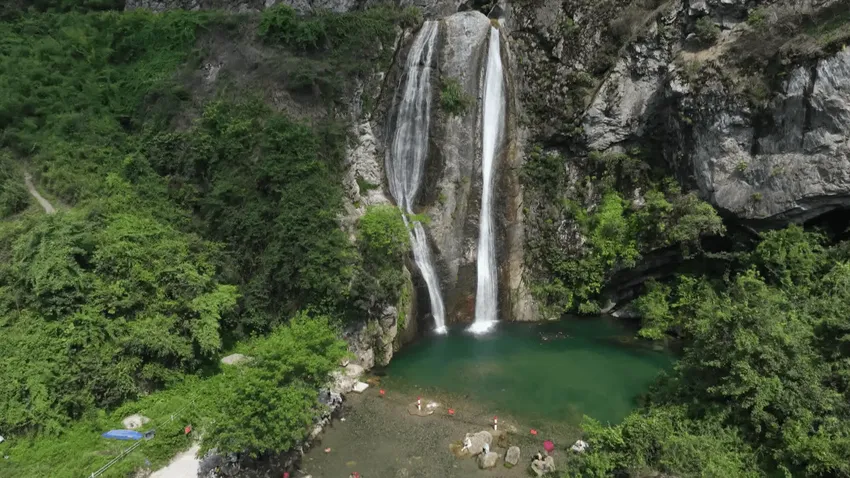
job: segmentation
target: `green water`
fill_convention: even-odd
[[[460,329],[450,330],[448,335],[428,337],[404,349],[393,358],[382,381],[383,386],[420,390],[424,394],[449,394],[473,401],[498,413],[514,416],[530,424],[542,424],[555,420],[578,424],[582,415],[588,415],[603,422],[619,423],[635,406],[637,397],[646,391],[661,371],[671,367],[673,359],[668,353],[653,350],[644,343],[633,340],[634,331],[627,330],[614,320],[595,319],[571,319],[545,324],[500,324],[496,330],[486,336],[473,336]]]

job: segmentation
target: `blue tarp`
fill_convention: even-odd
[[[136,431],[128,430],[112,430],[102,434],[102,437],[110,439],[125,440],[140,440],[145,436],[141,433]]]

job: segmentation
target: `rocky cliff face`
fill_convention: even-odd
[[[498,172],[499,263],[503,317],[522,320],[538,317],[537,308],[527,291],[526,248],[530,236],[538,234],[536,213],[547,206],[526,204],[519,174],[533,145],[557,152],[566,160],[562,172],[569,180],[556,201],[570,200],[580,190],[592,196],[594,184],[586,182],[590,152],[615,153],[642,150],[648,168],[666,171],[688,190],[694,190],[732,220],[763,227],[806,221],[834,209],[850,206],[850,91],[850,54],[846,51],[850,3],[845,0],[526,0],[496,5],[503,14],[504,61],[511,71],[509,142]],[[480,186],[480,92],[489,21],[477,11],[452,15],[459,8],[477,8],[477,2],[418,0],[407,4],[421,6],[429,18],[442,18],[438,78],[455,80],[474,103],[464,114],[451,115],[434,108],[431,156],[419,209],[431,218],[429,233],[436,254],[450,321],[472,316]],[[388,92],[379,93],[384,105],[364,112],[357,97],[352,100],[353,142],[349,156],[347,228],[354,224],[367,205],[389,202],[381,188],[361,186],[383,184]],[[258,11],[282,1],[302,12],[319,10],[346,11],[372,5],[371,0],[128,0],[126,8],[222,8],[238,11]],[[557,226],[559,240],[580,256],[585,241],[575,224],[565,221]],[[359,89],[393,88],[392,69]],[[643,192],[638,188],[625,192],[636,208],[644,203]],[[410,36],[400,36],[394,47],[400,56]],[[434,104],[439,105],[439,88],[436,84]]]
[[[450,16],[440,23],[439,76],[438,83],[443,84],[456,81],[469,103],[464,111],[455,114],[444,111],[439,105],[439,98],[435,98],[435,117],[432,125],[433,137],[426,183],[430,186],[423,191],[422,200],[426,205],[424,211],[430,218],[428,229],[435,247],[435,255],[440,265],[441,279],[449,319],[471,319],[474,305],[475,268],[478,234],[478,212],[480,208],[481,184],[480,134],[481,122],[480,86],[483,79],[483,66],[486,60],[490,22],[484,14],[470,11]]]
[[[784,79],[763,88],[764,104],[756,109],[745,93],[753,76],[734,63],[746,33],[755,28],[743,20],[761,3],[759,15],[813,14],[837,2],[746,2],[673,2],[660,5],[643,19],[645,27],[623,46],[612,66],[599,77],[584,111],[572,112],[581,128],[571,133],[579,147],[597,151],[622,150],[635,144],[660,149],[683,183],[697,187],[703,198],[740,219],[802,221],[847,204],[848,95],[850,76],[846,49],[831,53],[821,50],[810,56],[790,59],[793,63],[780,66]],[[522,39],[516,43],[537,50],[537,41],[551,40],[547,32],[566,21],[576,31],[572,48],[556,42],[550,51],[558,59],[560,53],[571,49],[578,54],[550,69],[549,75],[528,72],[528,94],[535,95],[544,79],[568,66],[581,70],[580,60],[594,48],[600,48],[598,37],[582,37],[581,19],[599,22],[598,18],[583,11],[584,6],[576,5],[571,16],[562,10],[540,9],[525,18],[514,34]],[[712,47],[698,46],[693,29],[699,18],[710,18],[717,28],[718,42]],[[564,132],[548,133],[545,125],[539,137],[556,144]],[[529,43],[524,29],[536,26],[544,31]],[[587,83],[592,83],[594,72],[584,67]],[[570,88],[562,89],[556,84],[561,97],[570,97]],[[611,18],[612,29],[621,17]],[[573,94],[583,86],[573,83]],[[781,43],[774,54],[781,58]],[[548,103],[554,95],[543,95]]]
[[[850,65],[850,51],[842,50],[791,69],[761,110],[756,110],[732,90],[735,86],[715,78],[699,86],[675,83],[664,92],[676,108],[683,112],[680,121],[671,122],[671,129],[685,139],[686,149],[680,153],[686,155],[696,184],[702,194],[718,207],[742,219],[769,220],[778,223],[805,221],[836,208],[850,206]],[[689,113],[693,115],[692,124],[686,124]],[[667,155],[672,155],[669,145]]]
[[[848,128],[850,77],[846,44],[850,33],[847,1],[814,0],[764,1],[728,0],[614,1],[546,0],[510,4],[507,8],[507,30],[515,51],[525,123],[532,143],[560,153],[567,161],[563,175],[572,186],[560,192],[558,201],[575,199],[578,189],[588,193],[582,178],[595,174],[586,168],[588,154],[595,151],[610,154],[640,150],[647,159],[646,167],[666,171],[687,189],[695,190],[731,220],[758,227],[771,227],[808,220],[848,204]],[[566,220],[555,229],[580,258],[584,239],[573,222]],[[624,194],[633,197],[633,208],[644,203],[640,189]],[[640,283],[640,278],[630,278],[630,284]]]
[[[158,12],[174,9],[197,10],[209,10],[216,9],[243,13],[248,12],[257,12],[278,4],[288,5],[303,13],[321,11],[345,12],[382,3],[376,0],[126,0],[126,10],[146,9]],[[415,6],[421,9],[430,17],[437,18],[455,13],[462,2],[455,0],[405,0],[397,3],[403,6]]]

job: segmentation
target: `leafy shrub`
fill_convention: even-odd
[[[466,115],[474,100],[465,92],[459,82],[456,78],[442,78],[441,82],[440,103],[443,110],[450,115],[459,116]]]
[[[767,13],[764,7],[758,7],[753,9],[748,12],[747,20],[747,24],[755,28],[761,28],[765,26],[767,19]]]
[[[645,163],[639,159],[639,152],[609,154],[591,153],[584,164],[585,170],[595,174],[572,185],[568,185],[563,156],[534,149],[530,154],[522,172],[521,178],[536,209],[529,213],[531,232],[527,236],[527,264],[531,264],[540,282],[532,285],[532,293],[542,302],[545,315],[555,316],[577,308],[585,313],[591,312],[588,304],[596,300],[613,271],[633,267],[645,252],[678,245],[683,256],[687,256],[702,236],[724,233],[722,221],[712,206],[702,201],[693,193],[683,194],[674,180],[653,181]],[[643,204],[638,206],[625,199],[622,190],[630,194],[637,188],[643,189]],[[562,196],[564,190],[573,190],[569,199]],[[586,190],[584,185],[592,181],[594,186]]]
[[[409,251],[410,245],[409,235],[402,219],[402,213],[397,207],[386,205],[369,206],[359,223],[360,240],[364,253],[364,258],[368,260],[382,260],[399,261]]]
[[[257,34],[266,42],[281,44],[303,51],[314,51],[327,46],[328,39],[325,22],[318,18],[300,18],[293,8],[284,4],[280,4],[263,11]]]
[[[29,205],[29,195],[27,190],[23,183],[19,180],[9,179],[0,184],[0,218],[7,217],[22,211]]]
[[[387,305],[397,305],[406,281],[403,268],[405,258],[410,249],[409,231],[398,208],[387,205],[369,206],[366,213],[360,220],[358,226],[359,233],[358,246],[362,260],[355,275],[352,292],[356,304],[367,314],[380,314]]]
[[[0,313],[4,318],[0,344],[0,372],[5,378],[0,387],[0,427],[13,434],[29,430],[57,431],[70,418],[79,418],[87,408],[115,406],[139,393],[145,386],[162,385],[180,371],[193,371],[221,349],[220,324],[236,305],[237,288],[216,283],[214,264],[209,262],[210,246],[153,220],[144,214],[108,213],[102,215],[82,207],[68,213],[32,216],[0,238],[0,256],[7,258],[0,267]]]
[[[323,316],[311,316],[302,312],[292,319],[287,326],[278,328],[267,337],[259,340],[249,352],[253,360],[230,373],[230,378],[220,391],[210,430],[204,436],[202,445],[205,451],[214,448],[223,453],[247,453],[254,457],[287,451],[305,437],[314,418],[321,413],[317,390],[328,381],[330,372],[338,367],[338,361],[347,354],[347,345],[337,338],[336,332],[330,325],[330,318]]]
[[[18,169],[10,157],[0,152],[0,219],[7,217],[22,211],[29,205],[29,194],[25,186],[22,174],[18,174]]]
[[[735,430],[724,426],[718,417],[699,421],[690,420],[684,407],[652,407],[645,411],[633,413],[617,426],[606,428],[586,416],[582,426],[587,435],[586,439],[591,448],[589,454],[579,457],[577,464],[573,465],[584,476],[617,476],[621,474],[632,476],[651,474],[653,470],[677,476],[700,476],[756,478],[762,476],[752,449],[746,445]]]
[[[695,22],[694,31],[699,42],[704,46],[709,46],[714,44],[719,36],[720,30],[710,17],[706,16],[702,16]]]

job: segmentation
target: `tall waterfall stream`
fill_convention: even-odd
[[[500,34],[497,28],[491,27],[485,78],[485,87],[483,99],[482,156],[482,172],[483,178],[481,208],[479,223],[479,241],[477,255],[477,287],[474,324],[468,329],[476,334],[488,331],[495,324],[497,317],[497,273],[493,221],[493,173],[495,160],[502,142],[504,126],[505,102],[503,87],[503,70],[500,53]]]
[[[398,104],[396,126],[386,163],[390,191],[399,206],[405,213],[405,222],[411,230],[407,215],[413,214],[413,206],[421,185],[427,157],[432,94],[431,81],[432,62],[438,35],[438,21],[427,21],[416,36],[407,58],[402,95]],[[445,333],[445,311],[438,278],[434,267],[424,228],[418,221],[414,221],[410,237],[415,261],[427,286],[431,308],[437,332]]]

